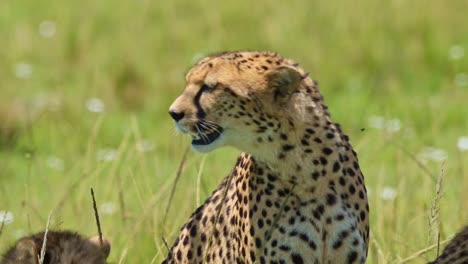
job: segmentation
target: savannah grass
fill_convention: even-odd
[[[116,205],[108,212],[100,211],[102,232],[113,243],[109,261],[116,263],[160,263],[185,221],[230,171],[240,151],[224,148],[204,156],[189,151],[184,161],[184,169],[177,173],[190,137],[177,134],[167,111],[170,104],[184,87],[184,73],[195,60],[204,54],[226,50],[273,50],[297,61],[318,81],[334,121],[339,122],[356,148],[369,191],[371,235],[368,263],[422,263],[435,257],[437,248],[429,223],[441,161],[424,160],[421,155],[426,146],[445,150],[443,186],[437,199],[437,232],[443,242],[468,222],[468,152],[457,149],[457,138],[468,135],[468,29],[466,21],[467,0],[437,1],[311,1],[301,0],[284,2],[261,0],[253,1],[89,1],[38,1],[17,0],[0,2],[0,122],[0,146],[0,210],[12,211],[15,220],[3,226],[0,238],[0,252],[4,252],[20,235],[44,230],[49,211],[54,210],[50,229],[74,229],[87,236],[97,235],[88,194],[91,185],[99,196],[99,206],[105,204]],[[374,116],[399,121],[400,130],[373,128],[368,122]],[[57,29],[52,37],[44,37],[37,31],[43,21],[52,21]],[[104,104],[104,112],[91,112],[86,108],[90,98],[99,98]],[[24,78],[19,72],[25,64],[30,66],[31,73]],[[389,190],[396,190],[391,199],[381,198]],[[172,197],[172,190],[177,177],[177,185]]]

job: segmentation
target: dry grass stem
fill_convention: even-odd
[[[431,180],[435,182],[436,181],[436,177],[434,173],[433,173],[412,153],[404,147],[401,145],[396,143],[392,143],[396,146],[404,153],[410,157],[418,166],[420,168],[424,171],[426,175],[428,175],[431,179]]]
[[[184,152],[182,159],[179,164],[173,186],[172,187],[167,205],[165,211],[165,213],[163,219],[163,226],[166,222],[167,217],[171,204],[172,204],[173,196],[174,196],[178,181],[179,181],[181,175],[185,164],[187,159],[190,148],[190,146],[187,146]]]
[[[431,250],[450,241],[450,239],[447,239],[439,243],[434,244],[426,248],[420,250],[416,252],[412,255],[396,263],[399,264],[406,263],[415,259],[422,256],[422,255]]]
[[[102,232],[99,215],[97,207],[97,205],[93,188],[92,187],[90,188],[93,204],[93,206],[95,218],[98,230],[99,240],[101,252],[103,255],[105,254],[103,245]]]
[[[444,164],[442,164],[442,166],[441,171],[437,180],[436,188],[435,189],[435,194],[430,209],[429,226],[428,243],[429,245],[433,243],[435,237],[437,241],[440,235],[439,229],[440,225],[440,219],[439,215],[440,209],[440,200],[442,196],[442,185],[444,174]],[[438,250],[437,252],[437,257],[438,255]]]
[[[47,236],[50,224],[51,218],[51,216],[53,212],[54,211],[50,211],[47,222],[46,227],[44,234],[43,244],[42,245],[39,258],[39,264],[43,264],[44,262],[45,255],[46,251],[47,240]]]

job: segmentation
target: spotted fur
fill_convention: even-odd
[[[197,151],[207,152],[222,146],[233,146],[243,151],[236,163],[232,172],[203,204],[193,214],[181,230],[164,263],[364,263],[367,255],[369,236],[369,210],[365,185],[356,154],[337,123],[332,122],[316,83],[295,62],[270,52],[229,52],[206,57],[200,61],[187,73],[185,90],[170,107],[170,113],[180,131],[193,135],[192,147]]]
[[[66,231],[49,231],[47,234],[46,249],[44,257],[44,264],[104,264],[106,259],[110,252],[110,243],[106,240],[103,241],[103,247],[101,251],[100,243],[97,237],[86,239],[74,232]],[[39,264],[39,256],[41,251],[44,239],[44,233],[40,232],[33,235],[21,238],[18,242],[5,253],[0,263],[3,264]]]
[[[468,264],[468,226],[465,226],[464,229],[459,232],[449,243],[445,248],[440,256],[434,261],[428,264]]]

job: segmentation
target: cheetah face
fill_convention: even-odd
[[[203,82],[188,83],[184,93],[178,97],[171,106],[169,112],[175,123],[177,128],[180,132],[189,134],[192,139],[192,148],[196,151],[204,153],[208,152],[225,145],[225,129],[220,119],[216,117],[215,113],[217,108],[216,97],[220,97],[219,85],[216,83],[207,83]]]
[[[264,136],[266,141],[267,134],[279,123],[278,118],[274,124],[273,117],[285,112],[284,105],[295,88],[297,89],[301,80],[301,76],[299,72],[291,67],[277,66],[265,69],[265,68],[241,65],[230,59],[220,56],[204,58],[190,70],[186,77],[186,86],[183,92],[170,106],[169,113],[173,119],[179,131],[192,135],[192,148],[199,152],[208,152],[225,145],[233,146],[243,151],[250,151],[254,148],[260,147],[258,138]],[[254,57],[254,53],[245,52],[241,55],[245,58]]]
[[[218,91],[220,85],[214,84],[200,83],[202,84],[188,84],[186,89],[182,95],[177,98],[171,106],[169,112],[175,123],[176,127],[180,132],[189,134],[192,139],[191,144],[193,149],[199,152],[206,153],[224,145],[226,140],[226,132],[221,119],[216,117],[215,113],[217,108],[216,96],[220,96],[222,92]]]

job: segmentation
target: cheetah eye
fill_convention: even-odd
[[[212,85],[203,84],[201,87],[200,91],[203,92],[212,92],[215,88],[217,85],[218,84]]]

